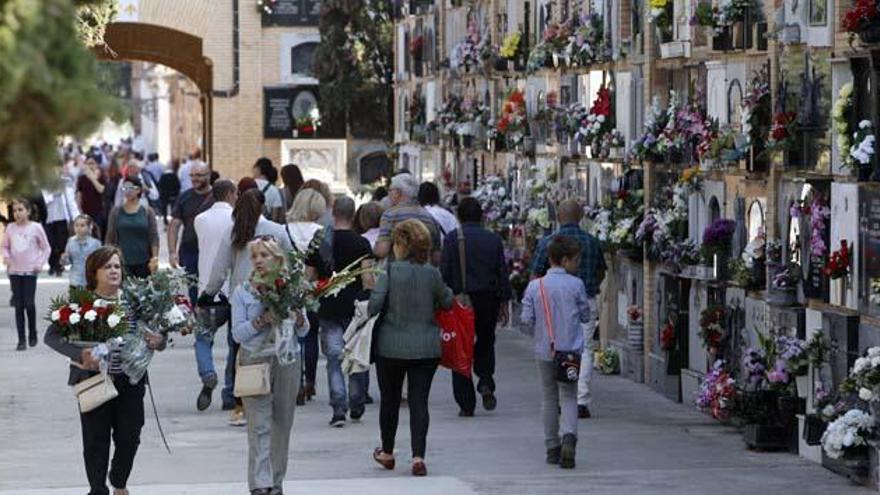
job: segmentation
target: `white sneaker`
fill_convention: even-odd
[[[247,421],[245,417],[243,409],[239,406],[235,406],[237,407],[231,412],[229,422],[230,426],[238,427],[242,427],[247,425]]]

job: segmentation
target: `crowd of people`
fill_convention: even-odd
[[[230,412],[229,425],[247,427],[249,488],[254,495],[282,494],[295,405],[303,405],[317,397],[316,371],[320,352],[325,356],[331,427],[343,427],[347,421],[360,421],[371,402],[369,371],[345,375],[342,366],[345,330],[352,321],[356,301],[367,301],[370,315],[381,315],[375,329],[373,350],[379,393],[380,445],[372,455],[385,469],[395,469],[395,439],[404,390],[410,412],[412,475],[424,476],[429,420],[428,399],[441,356],[441,334],[434,317],[436,310],[452,307],[454,295],[467,295],[475,319],[474,379],[454,372],[451,385],[461,418],[475,416],[478,395],[485,410],[496,409],[495,328],[508,322],[512,294],[502,238],[482,226],[483,212],[480,202],[471,197],[458,198],[454,213],[443,204],[436,184],[419,182],[407,171],[398,172],[365,203],[358,206],[352,197],[332,194],[328,184],[304,178],[298,166],[289,163],[278,170],[267,157],[255,161],[251,176],[235,180],[218,176],[195,152],[187,161],[163,166],[157,157],[105,145],[85,151],[65,147],[58,189],[32,198],[15,198],[1,248],[12,288],[20,350],[37,345],[35,298],[36,278],[48,261],[51,275],[60,275],[69,266],[69,286],[91,291],[103,298],[117,298],[124,277],[145,277],[159,269],[159,223],[165,224],[170,264],[199,278],[189,297],[201,311],[228,306],[227,350],[220,396],[222,409]],[[577,227],[583,210],[571,199],[557,208],[561,230],[540,241],[533,268],[535,279],[525,291],[521,321],[534,336],[543,396],[547,462],[573,468],[578,416],[589,417],[590,351],[597,317],[596,298],[605,268],[597,240]],[[251,282],[253,276],[284,266],[291,250],[307,253],[306,274],[315,281],[360,260],[365,274],[333,297],[323,299],[317,311],[291,310],[299,358],[294,365],[277,359],[271,329],[280,323],[261,303]],[[112,439],[116,446],[109,479],[116,495],[125,494],[143,421],[144,379],[134,386],[112,377],[124,393],[93,411],[81,413],[90,494],[106,494],[107,454]],[[220,380],[212,358],[217,329],[195,333],[195,367],[202,384],[194,403],[199,412],[209,409]],[[70,347],[51,326],[44,340],[71,360],[71,386],[97,373],[98,361],[88,350]],[[269,394],[236,396],[236,370],[261,363],[271,378]],[[554,351],[562,349],[584,352],[579,384],[554,380]],[[150,337],[149,347],[163,349],[162,339]]]

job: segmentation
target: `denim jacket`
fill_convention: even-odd
[[[540,282],[543,281],[555,338],[555,349],[559,351],[582,351],[584,347],[584,335],[581,324],[589,321],[591,313],[584,284],[580,278],[567,273],[564,269],[556,267],[549,269],[543,278],[532,280],[527,287],[522,303],[521,319],[534,337],[534,349],[536,357],[541,360],[552,360],[549,334],[540,289]]]
[[[233,340],[237,341],[251,358],[274,356],[275,349],[274,344],[274,333],[269,325],[257,329],[252,322],[264,313],[264,307],[252,290],[250,283],[245,283],[236,288],[231,299],[232,329]],[[303,338],[311,328],[303,310],[304,325],[295,328],[296,335]],[[299,348],[299,342],[294,342],[297,353]]]

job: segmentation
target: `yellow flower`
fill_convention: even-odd
[[[504,58],[513,59],[518,52],[521,34],[517,31],[507,35],[504,39],[502,46],[500,50],[500,55]]]
[[[661,9],[665,8],[668,2],[668,0],[650,0],[650,4],[651,8],[656,9]]]
[[[698,167],[692,167],[684,170],[681,177],[680,181],[684,183],[688,183],[692,181],[699,173]]]

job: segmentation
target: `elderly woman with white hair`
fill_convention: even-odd
[[[431,235],[432,245],[432,252],[431,259],[434,265],[439,264],[441,244],[441,230],[433,215],[418,203],[417,199],[419,184],[415,177],[408,173],[402,173],[392,177],[389,189],[389,197],[392,206],[382,214],[380,222],[380,231],[375,245],[374,252],[377,258],[384,258],[389,255],[393,255],[391,248],[391,234],[394,227],[405,220],[412,219],[421,221],[428,229]]]
[[[258,296],[253,283],[254,277],[282,267],[286,264],[286,256],[278,242],[269,236],[260,236],[248,243],[248,249],[253,270],[249,281],[235,289],[232,299],[233,339],[241,345],[238,358],[239,367],[267,363],[269,370],[270,388],[267,393],[242,396],[248,427],[248,485],[252,495],[274,495],[283,493],[283,484],[287,469],[290,435],[294,417],[295,397],[299,384],[300,364],[281,362],[276,354],[276,341],[283,338],[276,328],[280,325],[279,316],[265,308]],[[302,309],[292,309],[289,315],[297,335],[308,333],[309,325]],[[292,349],[292,355],[298,355],[298,349]],[[296,338],[291,345],[297,348]]]

